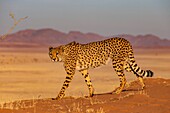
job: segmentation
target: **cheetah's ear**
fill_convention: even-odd
[[[60,49],[63,53],[64,51],[64,46],[60,46]]]
[[[49,51],[51,51],[53,48],[54,47],[49,47]]]
[[[74,45],[77,43],[74,41],[69,44]]]

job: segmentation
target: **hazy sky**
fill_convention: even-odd
[[[84,33],[91,32],[97,33],[106,36],[121,34],[130,34],[134,35],[143,34],[141,35],[149,34],[153,34],[158,36],[162,38],[166,38],[170,39],[170,0],[0,0],[0,34],[5,34],[12,24],[12,20],[9,16],[9,12],[13,12],[17,18],[23,17],[25,16],[29,16],[29,18],[21,23],[15,28],[14,32],[25,29],[52,28],[63,32],[76,31],[80,31]]]

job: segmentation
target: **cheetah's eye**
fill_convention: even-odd
[[[58,51],[57,50],[56,55],[58,55]]]
[[[52,53],[50,51],[49,55],[52,56]]]

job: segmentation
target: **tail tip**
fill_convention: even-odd
[[[151,70],[147,70],[147,74],[148,73],[146,77],[153,77],[154,74]]]

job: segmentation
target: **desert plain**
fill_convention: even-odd
[[[26,48],[10,47],[4,47],[0,49],[0,113],[70,113],[114,113],[114,111],[117,113],[170,113],[170,95],[167,94],[170,93],[170,48],[134,48],[134,51],[137,64],[144,70],[151,69],[154,73],[154,78],[145,78],[146,85],[146,89],[141,91],[141,87],[136,77],[133,73],[125,72],[128,84],[124,91],[118,95],[109,93],[119,86],[119,79],[112,67],[111,62],[104,66],[98,67],[100,68],[90,69],[89,72],[93,85],[95,89],[95,96],[92,98],[87,98],[88,94],[88,89],[81,74],[77,70],[72,81],[69,87],[66,91],[66,95],[64,99],[57,101],[53,101],[49,99],[55,97],[56,97],[61,88],[66,76],[66,74],[62,63],[56,63],[51,61],[48,55],[48,47],[30,47]]]

